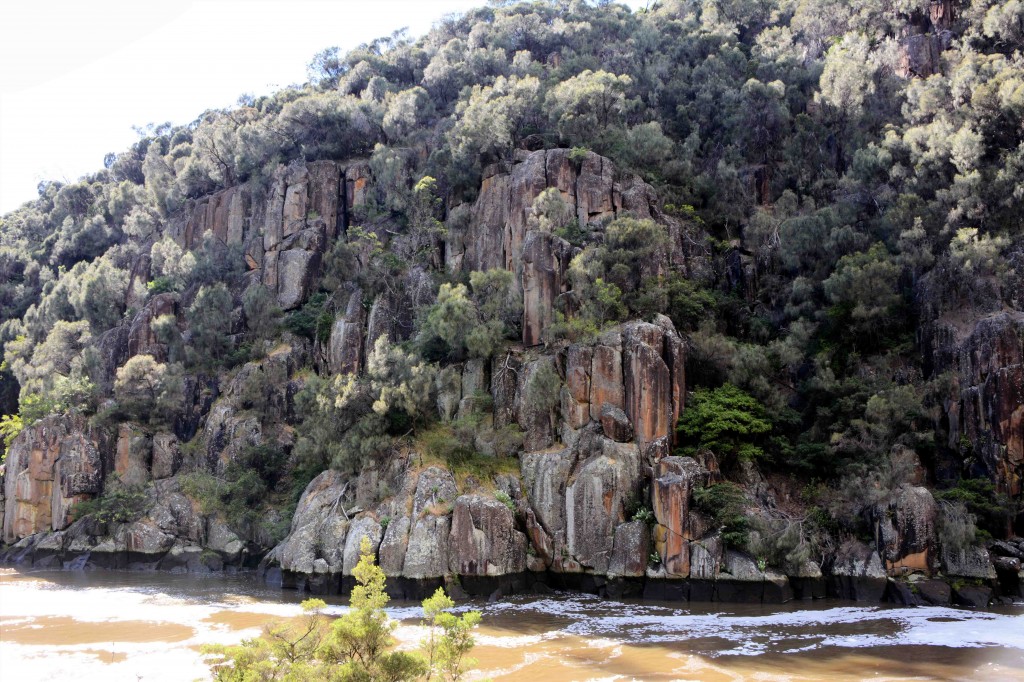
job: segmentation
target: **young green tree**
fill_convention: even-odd
[[[200,289],[194,301],[187,311],[186,316],[191,334],[191,342],[189,346],[189,358],[192,365],[210,368],[229,351],[231,346],[230,329],[232,306],[231,294],[223,282],[210,286],[205,286]]]
[[[117,372],[114,387],[114,395],[122,412],[131,418],[138,419],[146,419],[154,423],[171,422],[180,408],[183,398],[183,375],[181,366],[176,363],[170,365],[157,362],[152,356],[143,354],[131,357]]]
[[[772,428],[762,405],[749,395],[731,384],[726,384],[714,390],[698,389],[692,393],[686,409],[680,418],[677,429],[682,439],[682,453],[691,456],[705,449],[716,455],[723,467],[740,461],[756,459],[764,454],[762,446],[765,437]]]
[[[388,617],[384,609],[388,602],[383,571],[375,562],[372,544],[365,536],[360,545],[360,560],[352,572],[357,584],[352,590],[349,610],[331,624],[322,612],[325,603],[317,598],[302,602],[303,617],[290,623],[274,622],[265,627],[263,635],[236,646],[212,645],[203,647],[203,652],[213,657],[209,664],[216,682],[311,682],[325,680],[340,682],[399,682],[418,679],[451,682],[459,680],[474,663],[467,655],[474,645],[472,630],[480,621],[480,613],[475,610],[458,617],[448,611],[455,605],[440,588],[422,604],[429,636],[421,643],[422,654],[394,650],[393,632],[398,624]]]
[[[385,574],[375,562],[370,540],[364,536],[360,546],[361,558],[352,573],[358,584],[352,590],[349,610],[333,623],[331,635],[318,655],[326,661],[339,666],[338,678],[346,680],[369,680],[391,682],[416,679],[428,670],[421,657],[407,652],[389,650],[396,644],[392,634],[397,625],[383,610],[389,599],[385,590]]]
[[[475,643],[471,630],[479,624],[482,617],[479,611],[469,611],[459,617],[449,611],[455,606],[453,600],[439,587],[434,594],[422,603],[428,634],[420,644],[427,663],[426,680],[440,679],[444,682],[455,682],[462,679],[463,675],[477,663],[474,659],[466,658]]]

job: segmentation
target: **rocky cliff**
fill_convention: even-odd
[[[256,566],[273,582],[323,593],[346,589],[362,538],[369,537],[396,592],[414,596],[441,582],[477,595],[554,586],[675,599],[776,601],[830,595],[869,600],[987,603],[998,576],[1004,595],[1017,591],[1024,542],[1003,542],[995,556],[982,549],[950,553],[938,543],[935,500],[928,488],[906,484],[872,512],[874,538],[849,539],[829,552],[773,566],[728,547],[721,524],[696,507],[694,492],[721,478],[715,455],[674,456],[675,424],[686,409],[688,342],[665,315],[618,325],[585,342],[544,343],[560,298],[572,289],[567,267],[579,248],[534,224],[530,207],[543,190],[554,188],[571,210],[579,230],[599,241],[606,222],[620,216],[654,219],[668,233],[667,246],[650,267],[688,270],[699,258],[684,243],[679,222],[662,211],[653,188],[636,177],[619,173],[605,157],[556,149],[517,153],[513,164],[489,168],[466,220],[446,233],[441,251],[444,270],[459,273],[497,268],[511,272],[523,306],[522,339],[494,359],[446,364],[432,394],[441,423],[473,415],[492,427],[516,426],[522,435],[522,450],[502,472],[486,480],[425,458],[415,442],[354,476],[328,469],[314,478],[299,499],[285,538],[277,544],[252,528],[229,528],[217,514],[205,513],[182,488],[182,473],[199,471],[221,476],[248,448],[271,444],[288,453],[294,441],[295,399],[314,360],[330,375],[361,372],[377,338],[402,339],[428,276],[414,268],[404,275],[402,288],[367,301],[356,287],[344,298],[324,339],[305,340],[289,336],[228,376],[187,379],[181,413],[166,430],[127,422],[105,432],[78,416],[51,417],[24,430],[7,454],[3,490],[3,537],[7,560],[45,566],[100,566],[195,570]],[[367,206],[375,187],[367,162],[320,161],[279,168],[265,193],[238,186],[202,199],[171,221],[168,231],[184,249],[200,249],[211,237],[243,258],[248,280],[269,287],[282,310],[296,309],[309,299],[328,249],[345,238],[354,212]],[[955,382],[944,412],[950,448],[971,447],[977,473],[989,477],[1008,495],[1020,497],[1024,457],[1024,317],[1001,311],[954,329],[936,322],[924,343],[936,372],[951,371]],[[165,359],[169,351],[152,325],[161,316],[183,316],[175,293],[149,297],[130,321],[108,334],[113,369],[135,354]],[[145,489],[141,518],[128,522],[73,519],[73,505],[110,489],[113,481]],[[746,514],[774,515],[783,492],[761,478],[743,499]],[[961,577],[978,582],[958,591],[904,590],[906,575]],[[558,380],[557,397],[549,408],[529,396],[534,377],[552,371]],[[250,409],[255,401],[274,419],[258,419]]]

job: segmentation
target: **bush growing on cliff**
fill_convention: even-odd
[[[95,498],[78,502],[72,509],[72,514],[75,520],[90,517],[102,524],[115,523],[125,524],[140,520],[149,510],[152,502],[141,485],[123,483],[116,474],[112,474],[107,480],[103,494]]]
[[[10,448],[13,441],[21,432],[24,424],[20,415],[6,415],[0,416],[0,437],[2,437],[4,447],[4,451],[0,459],[0,465],[5,460],[7,452]]]
[[[194,301],[187,311],[186,316],[192,336],[188,351],[189,363],[195,367],[210,369],[217,367],[217,362],[227,355],[232,345],[230,330],[233,309],[231,293],[224,284],[219,282],[211,286],[203,286],[199,291]]]
[[[512,272],[495,269],[485,272],[475,271],[470,274],[470,287],[460,284],[441,284],[436,302],[426,312],[420,328],[418,339],[421,354],[430,359],[440,359],[490,358],[504,341],[517,337],[523,302],[514,293]]]
[[[699,388],[691,394],[687,408],[680,418],[677,429],[682,443],[681,453],[692,456],[705,449],[715,454],[723,466],[734,465],[739,462],[757,459],[764,454],[763,446],[765,437],[772,427],[761,404],[748,394],[729,383],[713,390]]]
[[[693,490],[694,502],[699,510],[709,515],[720,531],[723,542],[732,547],[739,549],[745,549],[749,540],[750,524],[745,511],[746,500],[741,489],[736,484],[725,482]]]
[[[145,420],[155,424],[172,423],[180,408],[183,398],[183,377],[181,365],[159,363],[152,356],[143,354],[134,356],[117,370],[114,385],[114,395],[120,411],[130,419]]]

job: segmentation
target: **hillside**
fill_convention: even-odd
[[[346,589],[362,537],[370,536],[396,593],[414,596],[441,582],[483,595],[549,586],[677,599],[768,600],[821,596],[982,604],[1019,594],[1024,516],[1024,142],[1024,6],[991,0],[674,0],[637,12],[608,2],[499,2],[441,22],[421,40],[396,33],[343,54],[332,48],[313,56],[308,84],[205,113],[186,127],[152,126],[131,149],[106,157],[105,168],[72,184],[44,183],[37,199],[0,219],[0,409],[6,446],[1,505],[6,560],[41,566],[107,566],[203,571],[257,566],[269,581],[327,593]]]

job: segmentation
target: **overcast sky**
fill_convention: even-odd
[[[124,150],[138,138],[131,126],[168,121],[178,125],[192,121],[205,109],[232,105],[242,93],[265,94],[285,85],[304,82],[306,66],[315,52],[335,44],[345,50],[406,26],[415,37],[425,33],[437,19],[450,12],[459,12],[484,4],[484,0],[318,0],[176,0],[172,2],[149,0],[4,0],[0,5],[0,214],[36,197],[36,187],[41,180],[72,180],[101,167],[105,153]],[[629,0],[626,4],[642,7],[644,0]]]

